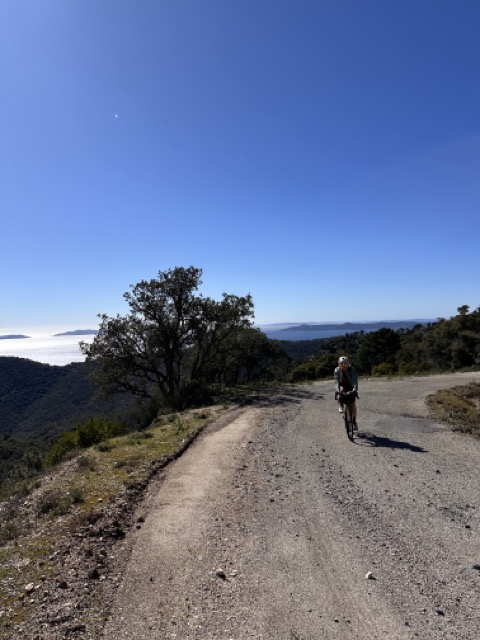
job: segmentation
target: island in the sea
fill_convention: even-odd
[[[62,333],[54,334],[54,337],[66,336],[87,335],[94,335],[98,334],[98,330],[86,329],[77,329],[79,330],[75,330]]]
[[[26,335],[20,334],[8,334],[6,335],[0,335],[0,340],[15,339],[26,339],[31,337]]]

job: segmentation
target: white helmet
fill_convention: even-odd
[[[344,356],[343,356],[339,358],[338,363],[339,366],[344,365],[349,365],[349,361],[348,357]]]

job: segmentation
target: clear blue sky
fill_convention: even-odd
[[[122,294],[134,283],[172,267],[193,265],[204,269],[203,293],[219,299],[222,292],[253,295],[257,323],[451,317],[460,305],[480,306],[480,1],[471,0],[2,0],[0,7],[0,83],[1,328],[50,324],[95,327],[98,313],[126,313]]]

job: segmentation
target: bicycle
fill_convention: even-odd
[[[349,391],[347,392],[342,392],[338,393],[338,397],[343,405],[343,414],[345,427],[349,440],[353,442],[353,436],[354,430],[358,430],[355,416],[353,415],[352,406],[359,394],[355,391]]]

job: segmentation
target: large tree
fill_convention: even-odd
[[[178,267],[158,274],[158,278],[133,284],[130,291],[124,294],[130,310],[129,315],[112,317],[100,314],[101,322],[99,331],[91,344],[81,343],[81,350],[87,357],[87,361],[98,361],[100,365],[96,374],[96,379],[107,393],[126,391],[147,398],[160,396],[175,404],[181,403],[186,388],[202,384],[208,377],[223,351],[227,350],[233,336],[250,326],[253,315],[253,303],[250,295],[242,297],[224,293],[220,302],[197,293],[201,283],[202,270],[192,266],[187,268]]]

